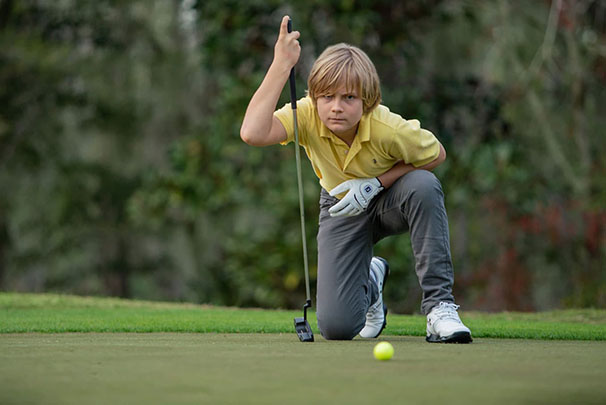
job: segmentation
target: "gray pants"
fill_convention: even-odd
[[[376,301],[379,293],[375,284],[369,279],[369,268],[373,253],[373,245],[386,236],[410,232],[417,276],[423,292],[421,311],[426,315],[439,301],[454,302],[452,287],[454,280],[449,243],[448,219],[444,205],[444,197],[439,180],[429,171],[415,170],[397,180],[392,186],[375,197],[365,213],[352,217],[331,217],[327,210],[338,201],[322,188],[320,200],[319,230],[317,235],[318,249],[317,303],[318,328],[325,339],[349,340],[355,337],[364,326],[366,313],[370,305]]]

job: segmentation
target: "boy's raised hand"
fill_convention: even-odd
[[[294,31],[288,34],[288,24],[289,16],[284,16],[281,23],[279,36],[274,48],[274,63],[278,64],[289,71],[297,62],[299,58],[301,50],[298,39],[300,35],[299,31]]]

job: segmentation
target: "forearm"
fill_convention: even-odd
[[[242,140],[251,145],[258,146],[270,145],[286,140],[285,130],[278,120],[273,118],[273,114],[285,83],[288,79],[291,70],[298,60],[300,55],[300,45],[297,39],[301,36],[298,31],[288,32],[289,16],[284,16],[281,23],[279,36],[274,47],[274,56],[273,61],[262,83],[251,99],[243,120],[240,133]]]
[[[406,174],[415,169],[411,164],[406,164],[402,161],[400,161],[385,173],[377,177],[380,182],[385,189],[389,188],[396,180]]]
[[[290,69],[286,68],[282,65],[276,63],[272,63],[263,81],[251,99],[245,114],[241,128],[240,134],[242,139],[247,143],[252,144],[263,144],[266,137],[270,132],[272,125],[273,115],[283,88],[289,76]]]
[[[393,167],[383,174],[377,177],[385,189],[389,188],[397,179],[414,170],[427,170],[431,171],[445,161],[446,155],[445,151],[442,145],[440,143],[440,151],[438,157],[433,161],[425,165],[418,167],[416,167],[411,164],[407,164],[402,161],[396,163]]]

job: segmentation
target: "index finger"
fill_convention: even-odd
[[[290,19],[291,18],[287,15],[285,16],[284,16],[281,22],[280,28],[280,32],[279,34],[280,36],[284,36],[288,34],[288,22]]]

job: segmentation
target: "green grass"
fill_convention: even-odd
[[[0,293],[0,333],[128,332],[146,332],[257,333],[293,333],[293,318],[301,315],[301,311],[242,309],[187,304],[167,303],[48,294]],[[462,319],[472,330],[474,338],[500,338],[566,340],[606,340],[606,310],[584,309],[529,313],[499,313],[461,312]],[[425,317],[418,315],[400,315],[390,314],[384,336],[425,336]],[[312,311],[309,318],[313,329],[317,333],[315,316]]]
[[[504,404],[531,403],[567,404],[572,403],[603,404],[606,399],[606,368],[602,365],[606,354],[606,310],[575,310],[538,313],[487,313],[461,312],[462,317],[473,331],[474,343],[469,345],[437,345],[424,341],[425,317],[418,315],[389,315],[389,326],[379,340],[389,340],[395,348],[394,358],[386,363],[373,360],[372,349],[378,340],[357,338],[348,342],[324,340],[318,335],[314,344],[301,344],[294,333],[292,321],[302,311],[272,311],[47,294],[0,293],[0,403],[121,404],[169,403],[174,404],[272,404],[345,403],[349,404],[394,403]],[[317,334],[314,313],[309,319]]]
[[[318,339],[315,343],[303,344],[291,332],[283,334],[153,333],[114,333],[0,334],[0,404],[345,404],[604,404],[606,397],[606,369],[603,364],[606,353],[606,342],[590,341],[555,341],[511,339],[476,339],[471,345],[439,345],[426,343],[423,337],[382,336],[381,340],[389,340],[395,348],[394,358],[386,363],[373,360],[372,349],[377,340],[329,341]]]

